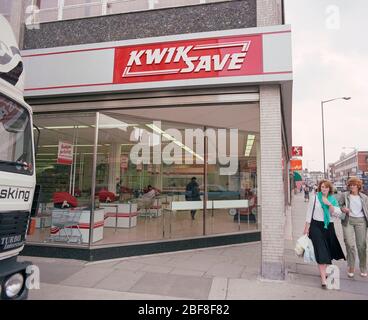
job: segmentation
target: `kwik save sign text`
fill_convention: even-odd
[[[114,83],[128,83],[167,80],[173,80],[216,77],[223,76],[232,76],[253,75],[262,73],[262,39],[261,35],[252,35],[250,36],[240,36],[184,41],[159,43],[125,47],[119,47],[115,48],[115,60]]]

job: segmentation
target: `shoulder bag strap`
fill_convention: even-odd
[[[315,196],[313,208],[312,213],[312,219],[313,219],[315,208],[317,196],[317,193]]]

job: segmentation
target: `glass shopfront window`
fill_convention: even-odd
[[[209,209],[207,223],[207,234],[211,234],[230,233],[240,231],[253,231],[259,228],[258,200],[257,159],[257,146],[259,142],[259,135],[252,132],[238,132],[238,144],[237,171],[230,175],[220,175],[220,165],[209,165],[207,174],[208,180],[207,188],[208,198],[213,207]],[[252,149],[249,154],[244,155],[245,151],[252,142]],[[246,207],[242,202],[247,199]],[[232,219],[228,219],[230,215]]]
[[[209,235],[259,231],[261,216],[259,210],[259,103],[248,104],[111,110],[96,113],[50,114],[34,115],[34,121],[41,133],[36,161],[37,183],[41,185],[41,203],[36,220],[36,233],[27,239],[31,242],[57,243],[67,245],[89,245],[100,246],[177,239],[194,238]],[[71,207],[62,208],[63,203]]]
[[[257,103],[232,106],[195,107],[116,110],[100,113],[99,118],[97,167],[96,178],[96,194],[100,201],[99,207],[105,209],[104,240],[97,244],[111,244],[186,238],[259,230],[260,220],[258,201],[259,169],[259,108]],[[190,197],[192,177],[198,194]],[[207,186],[207,201],[204,209],[205,185]],[[205,171],[205,159],[207,159],[207,166]]]
[[[34,124],[41,130],[36,158],[36,178],[37,184],[41,185],[40,202],[39,208],[36,218],[36,232],[27,238],[27,242],[35,242],[56,243],[72,245],[87,245],[89,238],[89,226],[92,200],[91,195],[94,141],[95,123],[95,113],[75,113],[71,114],[43,115],[34,115]]]

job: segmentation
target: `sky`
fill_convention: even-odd
[[[303,146],[303,168],[307,167],[311,171],[323,171],[323,155],[321,101],[347,96],[352,100],[337,100],[324,104],[324,116],[326,168],[327,164],[338,160],[342,152],[349,153],[353,151],[353,147],[363,150],[368,150],[368,18],[368,0],[285,0],[285,23],[291,25],[292,31],[293,71],[293,121],[292,127],[293,133],[292,141],[293,146]]]

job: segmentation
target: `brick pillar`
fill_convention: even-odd
[[[257,25],[258,27],[274,25],[278,25],[282,24],[282,1],[280,0],[257,0]]]
[[[278,85],[260,85],[260,135],[261,157],[261,189],[262,195],[261,199],[262,229],[262,257],[261,274],[263,278],[267,279],[280,280],[284,280],[284,230],[285,220],[284,215],[285,211],[284,204],[284,189],[282,165],[282,139],[281,112],[280,89]]]

